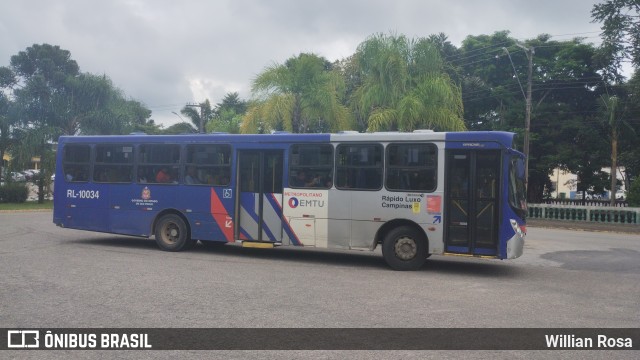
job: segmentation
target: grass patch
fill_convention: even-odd
[[[0,203],[0,211],[14,211],[37,210],[49,210],[53,209],[53,200],[45,200],[43,204],[39,204],[37,201],[29,201],[22,203]]]

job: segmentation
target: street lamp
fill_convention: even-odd
[[[528,60],[528,70],[527,93],[525,94],[509,52],[507,48],[503,46],[503,49],[509,57],[513,70],[526,102],[524,145],[523,151],[525,156],[525,192],[528,188],[529,166],[528,167],[529,159],[530,127],[532,99],[532,63],[534,52],[534,47],[526,47],[522,44],[516,43],[516,45],[524,50]]]
[[[180,118],[182,122],[186,122],[184,120],[179,114],[174,111],[172,111],[173,114]]]
[[[189,131],[189,133],[195,133],[195,130],[194,130],[192,125],[184,120],[179,114],[174,111],[170,112],[180,118],[182,124],[187,124],[186,126],[188,127]]]

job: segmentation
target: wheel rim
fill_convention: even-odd
[[[405,261],[410,260],[416,257],[417,253],[417,245],[414,239],[407,237],[400,237],[396,242],[394,247],[394,251],[396,255],[396,257],[400,259]]]
[[[180,230],[177,224],[176,224],[172,222],[169,222],[164,224],[161,230],[162,240],[167,243],[174,244],[179,240],[180,234]]]

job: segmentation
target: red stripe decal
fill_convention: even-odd
[[[226,238],[227,242],[233,242],[233,220],[224,207],[217,194],[214,189],[211,189],[211,214]]]

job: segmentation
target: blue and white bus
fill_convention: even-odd
[[[199,241],[205,245],[236,243],[249,247],[297,246],[336,249],[373,250],[380,245],[384,258],[391,268],[399,270],[419,269],[431,254],[460,255],[506,259],[518,258],[523,252],[525,231],[524,155],[513,149],[514,134],[503,132],[436,132],[425,130],[410,133],[265,134],[259,135],[204,134],[186,135],[65,136],[58,140],[53,222],[60,227],[155,238],[159,248],[169,251],[185,250]]]

